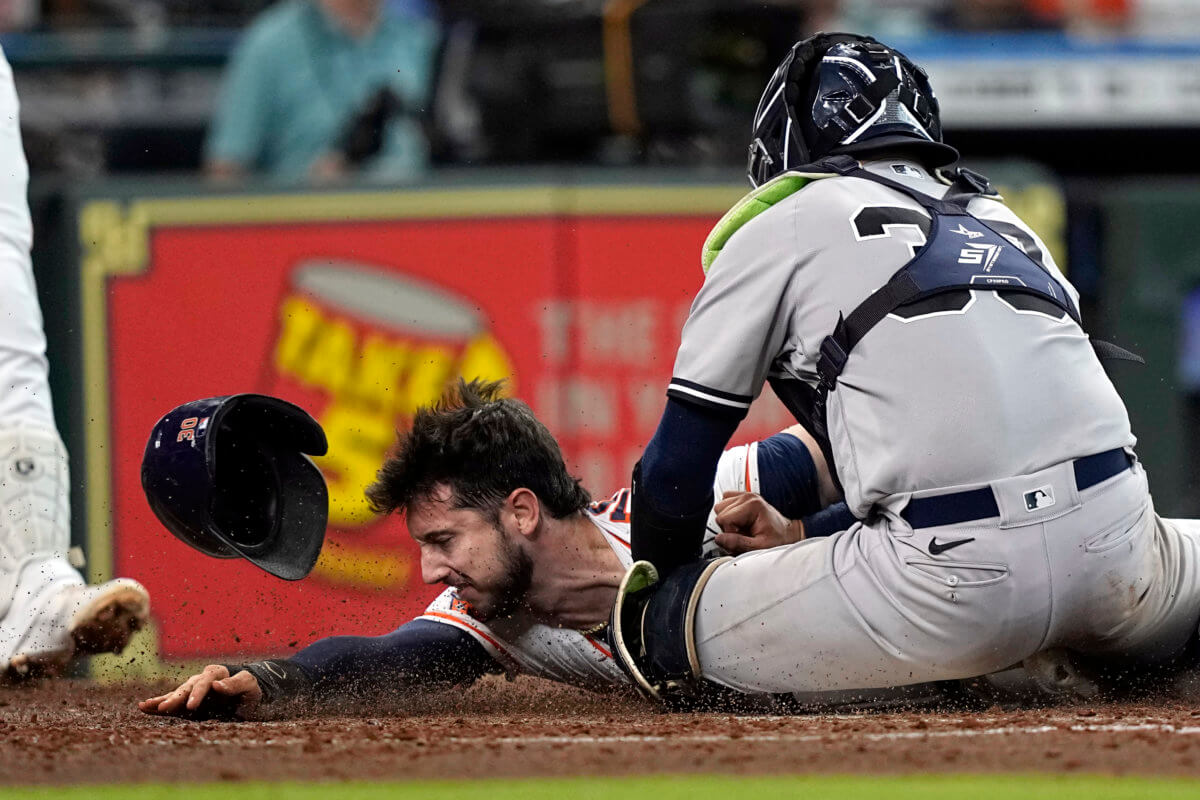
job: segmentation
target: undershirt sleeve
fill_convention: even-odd
[[[453,626],[424,619],[415,619],[391,633],[377,637],[337,636],[319,640],[287,660],[300,667],[312,682],[313,692],[317,697],[468,684],[485,674],[503,672],[502,668],[471,635]]]
[[[818,479],[815,463],[808,449],[800,439],[790,434],[781,432],[759,442],[756,453],[760,494],[768,503],[789,519],[798,519],[820,510]]]

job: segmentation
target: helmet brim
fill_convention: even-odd
[[[904,134],[886,134],[846,145],[841,145],[832,149],[831,154],[847,154],[859,158],[872,155],[883,155],[910,156],[915,160],[930,168],[942,168],[952,165],[961,158],[957,149],[945,143],[927,140]]]

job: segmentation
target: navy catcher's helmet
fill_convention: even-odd
[[[942,142],[939,107],[925,72],[899,52],[869,37],[838,33],[819,33],[794,45],[769,81],[755,114],[747,172],[754,188],[789,170],[800,168],[828,155],[902,149],[918,151],[922,158],[937,168],[957,161],[958,151]]]
[[[328,492],[322,475],[306,454],[323,455],[327,450],[326,436],[318,423],[301,408],[276,398],[252,393],[199,400],[181,405],[160,419],[151,432],[142,463],[142,484],[152,510],[168,530],[191,547],[216,558],[244,558],[277,577],[294,581],[308,575],[320,554],[328,517]]]

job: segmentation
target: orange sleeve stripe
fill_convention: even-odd
[[[596,641],[590,636],[586,636],[585,639],[596,649],[608,658],[612,659],[612,653]]]
[[[437,618],[446,621],[469,630],[492,645],[494,648],[507,657],[511,658],[505,648],[493,638],[478,628],[472,625],[462,618],[441,612],[435,611],[427,611],[421,616]]]

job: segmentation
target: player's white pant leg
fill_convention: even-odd
[[[0,419],[0,674],[18,652],[63,652],[63,662],[71,655],[66,636],[71,614],[66,608],[64,590],[84,588],[83,577],[66,560],[70,544],[69,489],[67,454],[57,432],[40,422],[23,422]]]
[[[1200,537],[1185,535],[1155,519],[1140,466],[1078,493],[1070,463],[1032,475],[991,483],[1002,516],[979,523],[914,530],[901,519],[884,518],[825,539],[745,555],[716,569],[701,596],[696,633],[703,676],[739,690],[777,692],[883,687],[976,676],[1002,670],[1048,648],[1064,646],[1150,658],[1171,656],[1194,633],[1199,606],[1197,570]],[[1056,504],[1027,512],[1022,497],[1030,490],[1047,487]]]
[[[20,136],[18,102],[10,66],[0,50],[0,676],[28,672],[34,665],[50,671],[63,667],[75,653],[120,649],[148,617],[148,595],[138,583],[123,578],[94,587],[85,587],[83,577],[66,560],[70,539],[68,458],[53,417],[43,323],[31,265],[32,227],[27,199],[28,169]]]
[[[36,292],[30,256],[32,229],[26,194],[29,177],[18,125],[18,102],[8,61],[0,56],[0,616],[8,610],[22,569],[31,562],[58,558],[63,564],[46,568],[48,580],[67,578],[74,572],[65,562],[70,536],[67,461],[65,449],[55,427],[51,403],[42,316]],[[82,582],[77,572],[72,580]]]
[[[38,301],[31,264],[32,228],[27,199],[28,170],[21,141],[18,119],[19,108],[10,66],[0,52],[0,290],[0,420],[37,422],[51,429],[55,428],[49,388],[42,315]]]
[[[0,664],[6,663],[28,626],[23,606],[44,601],[47,591],[61,585],[82,585],[82,578],[66,561],[70,535],[67,455],[53,421],[42,319],[31,264],[32,228],[27,200],[28,171],[20,136],[17,98],[8,60],[0,58]]]

